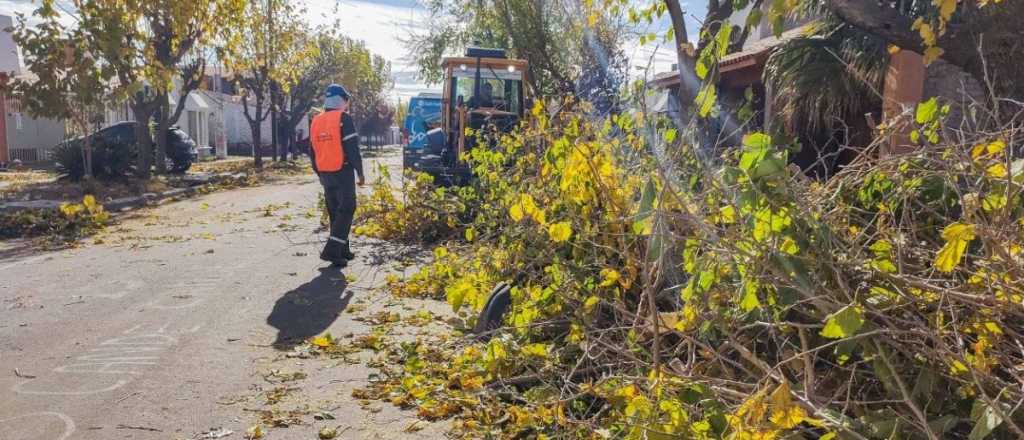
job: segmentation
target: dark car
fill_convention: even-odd
[[[197,145],[184,131],[174,125],[168,131],[166,155],[166,167],[170,172],[182,173],[188,170],[198,157]],[[93,144],[101,144],[125,146],[131,151],[133,158],[137,153],[136,148],[135,121],[126,121],[110,125],[90,135]],[[84,138],[80,137],[66,142],[75,143],[84,143]]]

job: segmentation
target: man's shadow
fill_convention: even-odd
[[[278,299],[266,322],[279,330],[273,346],[279,350],[289,350],[309,338],[321,334],[335,321],[339,313],[346,308],[353,294],[345,290],[347,282],[340,268],[332,267],[319,268],[320,274],[313,279],[286,293]]]

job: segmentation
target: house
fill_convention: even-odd
[[[216,73],[208,71],[207,76],[199,89],[191,91],[186,98],[184,110],[175,125],[188,134],[196,143],[201,155],[215,154],[219,157],[225,157],[227,153],[227,144],[224,134],[224,106],[222,101],[228,98],[218,91],[208,89],[208,84],[215,83],[210,77]],[[134,120],[134,115],[128,103],[120,103],[109,106],[104,117],[104,125],[110,125],[118,122]],[[174,88],[168,95],[169,107],[172,112],[176,108],[180,99],[180,92],[181,80],[176,78],[174,82]]]
[[[0,148],[0,168],[15,160],[26,162],[46,160],[51,148],[65,138],[65,124],[59,120],[33,118],[22,111],[20,102],[17,98],[6,95],[0,86]],[[25,78],[27,74],[22,65],[19,51],[8,29],[14,24],[10,16],[0,15],[0,85],[15,79]]]
[[[840,148],[835,162],[831,166],[839,166],[856,155],[849,147],[856,151],[870,141],[876,124],[884,121],[892,127],[888,145],[883,153],[905,151],[914,147],[909,140],[910,125],[907,116],[917,104],[928,97],[937,96],[951,98],[953,110],[951,115],[954,120],[960,115],[957,103],[965,94],[977,98],[985,97],[981,85],[962,70],[939,59],[926,67],[921,55],[908,50],[890,51],[881,98],[881,106],[865,115],[857,115],[857,120],[844,121],[850,132],[832,135],[831,148]],[[776,36],[765,19],[752,30],[740,51],[726,55],[719,63],[718,102],[722,109],[722,116],[716,122],[724,133],[739,133],[738,124],[744,122],[752,129],[772,128],[777,117],[771,106],[776,95],[764,81],[765,65],[772,53],[788,41],[807,34],[816,22],[811,19],[786,20],[781,34]],[[680,72],[674,67],[670,72],[657,74],[650,83],[657,91],[649,101],[656,110],[670,115],[692,104],[677,102],[678,88],[683,84],[692,88],[694,96],[701,82],[694,77],[680,79]],[[747,88],[751,91],[754,114],[750,121],[736,121],[732,117],[745,101]],[[793,159],[799,165],[802,160],[811,163],[817,162],[822,152],[806,148]],[[730,24],[741,27],[745,24],[752,8],[748,7],[730,16]]]
[[[203,153],[214,154],[220,159],[230,154],[241,155],[251,155],[253,142],[251,128],[244,114],[242,99],[237,93],[230,77],[231,73],[219,66],[208,66],[199,88],[190,92],[187,97],[184,110],[176,124],[195,141]],[[127,102],[108,108],[104,121],[107,125],[122,121],[133,120],[134,116]],[[272,143],[271,119],[267,117],[262,123],[260,145],[267,146]],[[175,88],[169,95],[169,105],[174,110],[180,97],[180,80],[175,78]],[[305,119],[299,123],[298,127],[305,127]],[[254,102],[250,99],[249,106],[255,106]]]
[[[766,63],[773,50],[788,41],[805,34],[813,24],[813,19],[786,20],[782,34],[776,37],[765,18],[759,25],[752,29],[741,50],[727,55],[720,60],[718,69],[719,75],[718,91],[719,103],[727,108],[739,108],[745,99],[746,89],[751,90],[755,106],[752,125],[756,127],[768,126],[771,121],[771,105],[773,94],[763,81],[763,74]],[[674,113],[691,103],[678,103],[678,88],[684,83],[693,90],[692,96],[700,86],[700,80],[695,77],[681,78],[677,67],[673,66],[672,71],[656,74],[650,85],[658,91],[651,102],[653,106],[663,112]],[[753,6],[735,12],[730,18],[730,25],[744,27]]]

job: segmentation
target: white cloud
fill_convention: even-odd
[[[388,0],[378,1],[344,0],[329,1],[323,0],[293,0],[299,5],[305,7],[305,18],[313,26],[325,25],[330,26],[337,22],[342,34],[363,41],[371,52],[381,55],[392,63],[392,70],[396,77],[395,87],[392,93],[393,98],[406,100],[411,96],[431,89],[424,84],[415,80],[415,76],[401,74],[415,71],[412,61],[407,58],[407,51],[402,42],[408,35],[410,30],[422,25],[420,20],[425,20],[428,14],[415,0]]]

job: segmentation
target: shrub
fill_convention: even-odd
[[[131,147],[124,143],[119,143],[98,141],[93,145],[92,164],[93,176],[97,178],[115,178],[125,176],[131,169],[134,159],[134,154]],[[81,180],[84,176],[84,161],[82,155],[82,140],[64,142],[55,147],[53,154],[53,159],[56,163],[56,170],[61,174],[75,181]]]
[[[11,213],[0,214],[0,238],[24,238],[47,235],[59,240],[70,241],[92,234],[104,228],[110,221],[110,215],[95,199],[92,195],[86,195],[81,203],[62,203],[58,210],[24,210]]]

